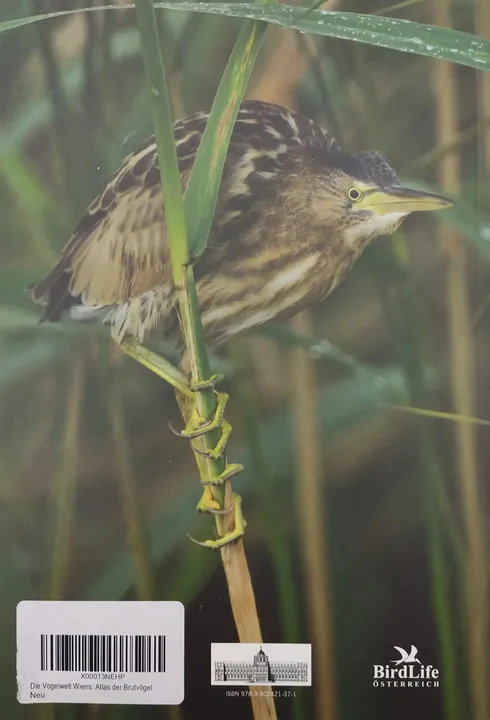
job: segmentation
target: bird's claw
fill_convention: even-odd
[[[208,486],[222,486],[235,475],[243,471],[244,469],[243,465],[236,463],[226,464],[225,469],[219,474],[206,481],[202,481],[201,485]]]
[[[203,457],[213,460],[218,460],[223,457],[227,443],[231,434],[232,428],[229,422],[224,419],[224,411],[228,396],[223,396],[226,394],[219,394],[217,407],[214,417],[209,421],[196,423],[193,418],[191,420],[183,431],[177,431],[169,421],[169,426],[172,433],[179,437],[190,440],[197,438],[215,429],[220,428],[221,432],[220,438],[214,448],[204,450],[193,445],[193,451]]]
[[[190,419],[185,429],[180,432],[181,437],[191,440],[202,436],[214,430],[221,428],[223,424],[224,415],[226,404],[229,398],[229,395],[225,393],[218,393],[215,414],[210,420],[202,421],[196,411]]]
[[[246,524],[247,524],[241,509],[242,498],[237,494],[233,492],[233,504],[230,508],[221,509],[216,501],[215,501],[209,488],[205,488],[203,495],[197,507],[201,512],[209,512],[215,514],[226,514],[230,512],[234,512],[234,529],[215,540],[198,541],[189,535],[189,537],[195,544],[212,549],[219,549],[236,541],[244,535]]]
[[[201,392],[210,389],[215,389],[217,385],[223,381],[224,377],[223,373],[216,373],[211,376],[208,380],[191,380],[189,384],[189,389],[193,392]]]
[[[214,460],[218,460],[223,457],[227,443],[231,434],[232,426],[223,418],[221,426],[221,435],[215,447],[207,450],[203,450],[193,446],[193,451],[206,458]]]

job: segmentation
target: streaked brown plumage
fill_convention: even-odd
[[[344,154],[327,132],[303,116],[264,102],[250,101],[242,104],[233,132],[214,219],[207,248],[194,267],[203,324],[207,340],[215,344],[274,318],[291,316],[300,309],[325,297],[341,280],[370,240],[379,235],[393,231],[410,211],[436,208],[450,204],[441,197],[401,190],[395,173],[379,153]],[[129,335],[142,340],[151,332],[174,335],[176,327],[175,298],[167,246],[156,148],[152,137],[140,151],[127,158],[102,193],[96,198],[74,232],[54,269],[31,289],[34,301],[46,303],[46,320],[57,320],[66,314],[78,320],[98,319],[113,323],[119,338]],[[174,124],[182,183],[185,188],[208,115],[202,112]]]

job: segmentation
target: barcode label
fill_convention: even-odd
[[[45,671],[56,671],[75,672],[79,671],[121,673],[160,673],[166,671],[166,635],[103,635],[41,634],[40,639],[40,670]]]
[[[51,601],[23,601],[17,605],[17,670],[18,698],[21,703],[58,703],[180,705],[184,698],[184,608],[181,603],[170,601],[141,602]]]

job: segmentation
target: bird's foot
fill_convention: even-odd
[[[214,498],[211,489],[208,485],[204,490],[202,497],[198,504],[197,509],[201,512],[207,512],[221,515],[234,512],[234,529],[226,533],[215,540],[211,540],[199,541],[189,536],[192,541],[198,545],[212,549],[219,549],[236,541],[244,535],[246,524],[247,524],[241,509],[242,499],[238,494],[233,493],[233,505],[228,508],[221,509],[218,502]]]
[[[216,409],[213,417],[207,420],[203,420],[199,414],[196,403],[185,429],[180,432],[180,436],[190,440],[200,437],[208,433],[221,428],[224,423],[224,416],[225,408],[229,398],[229,395],[225,393],[216,393]]]
[[[193,446],[193,450],[200,455],[209,459],[218,460],[224,456],[226,446],[232,431],[232,427],[226,419],[223,419],[220,427],[221,433],[218,441],[214,448],[204,450]]]
[[[223,471],[219,474],[207,480],[201,482],[206,486],[222,486],[229,480],[234,476],[238,474],[244,470],[243,464],[235,463],[226,463]]]
[[[226,393],[216,393],[217,397],[216,409],[214,415],[211,419],[204,421],[203,422],[195,406],[191,416],[184,430],[178,433],[179,436],[189,440],[193,440],[215,430],[220,430],[220,435],[219,439],[214,447],[209,449],[204,449],[198,448],[193,445],[193,450],[199,455],[212,460],[218,460],[224,457],[226,446],[232,431],[232,426],[224,417],[225,408],[229,397]],[[224,472],[219,477],[223,480],[212,484],[221,484],[234,474],[242,469],[242,465],[228,465]],[[234,468],[232,473],[229,468]]]
[[[224,375],[220,373],[216,373],[211,376],[208,380],[191,380],[189,384],[189,389],[193,392],[201,392],[210,389],[214,389],[224,380]]]
[[[201,481],[204,486],[203,494],[197,506],[198,512],[205,512],[217,515],[225,515],[234,511],[234,529],[215,540],[198,541],[191,539],[199,545],[213,549],[218,549],[235,541],[243,535],[246,523],[241,510],[241,498],[235,493],[232,507],[222,508],[213,493],[212,487],[223,487],[226,482],[243,470],[243,465],[236,463],[228,463],[225,457],[223,470],[218,474],[213,464],[204,465],[197,460],[200,467]],[[182,437],[191,441],[199,439],[213,431],[219,430],[219,439],[214,447],[202,449],[192,444],[193,451],[199,456],[203,456],[210,460],[219,460],[225,456],[225,449],[232,430],[231,426],[224,418],[225,407],[229,397],[226,393],[219,393],[214,390],[216,394],[216,409],[212,418],[203,420],[198,410],[197,403],[193,402],[193,408],[185,429],[177,434]],[[213,387],[222,379],[214,375],[210,380],[193,386],[191,391],[196,392]]]
[[[189,440],[200,438],[213,431],[220,430],[220,435],[215,447],[203,449],[192,446],[195,453],[210,460],[219,460],[225,456],[225,448],[232,430],[231,426],[224,418],[225,407],[229,397],[226,393],[216,392],[216,387],[222,380],[224,376],[217,374],[206,380],[190,381],[180,369],[175,367],[165,359],[145,347],[132,338],[115,338],[124,352],[166,381],[186,397],[195,400],[195,393],[211,389],[216,393],[216,409],[212,418],[204,421],[198,411],[197,403],[193,401],[193,407],[191,415],[184,430],[176,434]],[[222,486],[232,477],[243,470],[243,466],[236,463],[227,463],[225,459],[223,472],[214,475],[212,467],[208,467],[206,480],[201,481],[205,488],[197,507],[198,511],[221,515],[234,512],[234,529],[215,540],[193,541],[205,547],[217,549],[235,541],[243,535],[246,523],[241,510],[241,497],[233,493],[233,506],[223,509],[213,495],[212,486]]]

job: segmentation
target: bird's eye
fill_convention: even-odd
[[[358,202],[361,198],[362,197],[361,193],[356,187],[352,186],[348,188],[347,193],[348,198],[353,202]]]

